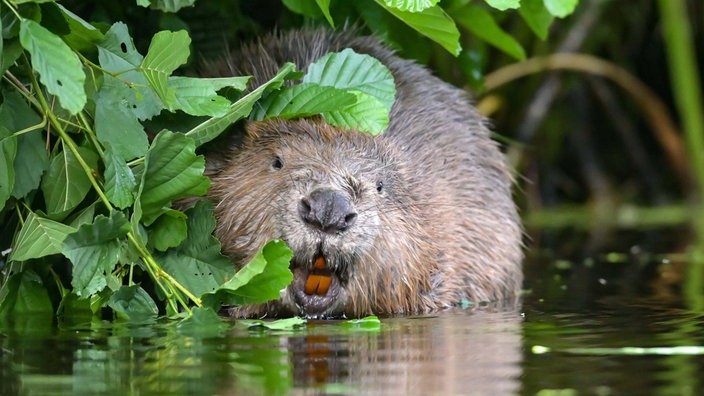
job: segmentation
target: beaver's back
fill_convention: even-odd
[[[389,127],[380,137],[394,148],[404,171],[405,191],[412,196],[422,218],[418,219],[439,254],[436,265],[442,270],[433,275],[433,296],[440,307],[468,299],[475,301],[511,298],[517,296],[522,282],[521,261],[521,229],[515,206],[511,198],[511,177],[497,144],[492,141],[484,120],[471,105],[469,98],[463,91],[438,79],[422,66],[396,56],[376,39],[317,30],[272,35],[242,49],[235,59],[216,75],[254,75],[254,87],[271,79],[285,62],[292,61],[302,70],[325,54],[348,48],[377,58],[391,70],[396,82],[396,100],[391,110]]]

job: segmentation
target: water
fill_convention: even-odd
[[[337,322],[310,322],[305,329],[289,331],[252,330],[233,321],[224,331],[198,334],[178,328],[172,323],[132,325],[99,321],[53,324],[40,318],[27,317],[0,329],[0,395],[50,395],[55,394],[88,395],[159,394],[252,395],[263,394],[488,395],[519,394],[532,395],[618,395],[629,394],[683,395],[704,393],[702,374],[704,367],[704,314],[686,308],[675,292],[670,295],[639,278],[660,270],[658,266],[610,260],[566,263],[543,258],[527,264],[529,292],[520,307],[504,308],[486,306],[446,311],[425,317],[383,319],[380,329],[346,329]]]

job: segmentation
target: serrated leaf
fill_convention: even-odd
[[[76,228],[54,221],[50,219],[41,217],[31,212],[25,221],[17,236],[12,253],[8,259],[15,261],[24,261],[32,259],[60,253],[61,251],[63,242],[68,235],[75,232]]]
[[[47,174],[43,177],[41,185],[45,200],[47,213],[54,218],[62,218],[81,203],[91,188],[90,182],[84,170],[77,159],[71,151],[65,148],[51,160]],[[85,161],[91,168],[95,169],[97,162],[97,155],[93,152],[82,147],[78,147],[78,152]]]
[[[521,0],[485,0],[486,3],[492,7],[502,11],[509,9],[518,9],[521,5]]]
[[[323,118],[330,124],[346,129],[356,129],[362,131],[368,132],[373,135],[377,135],[383,132],[389,124],[389,116],[388,112],[380,102],[374,97],[358,91],[353,91],[357,99],[355,104],[335,111],[322,113]]]
[[[25,269],[22,271],[11,275],[7,281],[0,290],[0,318],[12,317],[17,318],[27,314],[36,314],[53,315],[53,308],[46,288],[38,275],[32,269]]]
[[[149,240],[154,246],[154,248],[160,251],[165,251],[170,248],[180,245],[187,237],[187,216],[182,212],[174,210],[170,210],[159,216],[150,228],[149,233],[150,237]]]
[[[20,41],[23,47],[30,53],[32,68],[39,73],[41,82],[49,92],[57,97],[61,106],[72,114],[76,114],[85,106],[87,99],[83,85],[85,81],[85,75],[80,61],[77,56],[64,41],[36,22],[29,19],[22,19],[20,23]]]
[[[14,163],[17,151],[17,139],[8,128],[0,124],[0,209],[3,209],[12,192],[14,187],[15,180]]]
[[[382,0],[384,4],[388,7],[397,9],[403,11],[415,12],[419,12],[431,7],[435,6],[440,0]]]
[[[235,274],[235,276],[212,293],[204,297],[204,301],[215,298],[231,305],[241,305],[261,303],[279,298],[281,290],[288,286],[293,279],[293,275],[289,269],[290,261],[293,254],[283,241],[271,241],[246,265]]]
[[[92,224],[83,225],[75,232],[67,236],[62,247],[62,252],[73,264],[72,283],[75,293],[82,297],[90,296],[104,289],[107,284],[107,278],[118,262],[120,243],[119,239],[125,236],[130,229],[130,225],[122,212],[113,211],[109,218],[102,215],[97,216]]]
[[[513,37],[502,30],[493,17],[486,9],[476,6],[465,6],[456,8],[451,10],[451,14],[459,24],[467,29],[477,36],[516,59],[523,60],[526,56],[524,49]]]
[[[549,28],[554,19],[545,6],[543,0],[522,0],[521,8],[518,11],[526,23],[537,36],[542,40],[547,39]]]
[[[197,196],[205,194],[209,186],[210,180],[203,175],[205,167],[204,156],[195,154],[195,142],[185,134],[162,131],[155,138],[145,157],[145,169],[142,175],[138,197],[142,214],[142,220],[145,225],[150,225],[156,218],[169,209],[171,202],[176,199],[191,196]]]
[[[136,320],[141,321],[150,318],[155,318],[158,314],[158,309],[156,304],[146,291],[138,285],[123,286],[111,296],[108,302],[108,306],[112,308],[118,318],[125,320]]]
[[[231,104],[227,98],[217,95],[216,91],[224,87],[229,86],[239,90],[244,90],[250,77],[210,78],[169,77],[168,82],[168,86],[175,94],[174,104],[172,110],[182,110],[188,114],[196,116],[207,116],[220,117],[226,114]]]
[[[187,222],[188,236],[178,247],[169,250],[164,254],[160,254],[156,257],[163,263],[163,268],[190,291],[197,296],[214,290],[235,274],[234,265],[228,258],[220,254],[221,244],[212,234],[216,224],[215,219],[212,214],[213,207],[211,202],[199,201],[195,206],[187,211]]]
[[[376,98],[389,112],[395,100],[395,84],[393,76],[387,67],[378,60],[368,55],[359,54],[350,49],[346,49],[340,52],[327,54],[309,66],[306,74],[303,79],[303,83],[316,83],[323,86],[330,86],[346,90],[362,92]]]
[[[578,3],[578,0],[544,0],[545,6],[550,13],[554,16],[559,18],[563,18],[573,13]]]
[[[142,62],[143,58],[136,49],[125,24],[119,22],[112,25],[110,29],[105,35],[105,39],[98,47],[100,66],[112,73],[118,74],[119,81],[123,88],[112,97],[112,103],[125,103],[126,108],[130,109],[139,120],[146,120],[160,113],[164,107],[157,95],[150,87],[145,77],[140,71],[136,70]]]
[[[133,204],[135,191],[137,183],[132,171],[123,158],[113,152],[112,146],[108,145],[104,153],[105,168],[104,177],[105,194],[111,202],[118,208],[123,209]]]
[[[190,38],[185,30],[181,30],[176,32],[166,31],[160,31],[153,37],[147,54],[140,65],[140,69],[151,86],[155,91],[166,107],[173,110],[175,98],[175,91],[168,86],[168,77],[180,66],[186,62],[190,53],[189,47],[191,42]]]
[[[252,119],[257,120],[277,117],[286,119],[311,116],[349,106],[355,104],[356,98],[354,94],[332,87],[327,87],[316,84],[304,83],[285,88],[277,92],[273,93],[260,103],[256,110],[251,115]]]
[[[117,156],[125,161],[144,156],[148,147],[148,137],[143,127],[138,120],[138,116],[129,100],[125,99],[135,94],[133,90],[128,88],[119,80],[109,75],[105,75],[102,86],[95,96],[95,126],[98,139],[107,146],[112,148]]]
[[[455,56],[459,54],[461,50],[461,46],[459,42],[460,33],[456,26],[454,21],[447,15],[443,9],[436,5],[419,12],[415,12],[403,11],[395,8],[389,7],[380,0],[374,0],[392,14],[415,30],[441,45],[449,52]]]
[[[272,79],[258,87],[254,90],[230,106],[226,114],[221,117],[214,117],[202,123],[185,134],[193,139],[197,147],[215,138],[229,126],[235,122],[247,116],[251,113],[253,105],[261,98],[263,94],[269,90],[278,88],[282,85],[286,77],[295,70],[295,65],[291,63],[286,63]]]

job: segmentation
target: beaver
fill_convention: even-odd
[[[466,302],[515,300],[522,285],[522,230],[511,192],[513,180],[498,145],[490,137],[490,131],[464,91],[440,80],[422,65],[401,58],[375,38],[322,30],[272,33],[239,49],[206,73],[213,77],[252,75],[254,87],[272,78],[285,62],[293,62],[302,70],[325,54],[349,48],[377,59],[391,71],[396,84],[396,96],[385,132],[378,136],[331,126],[320,117],[286,120],[247,121],[242,134],[230,133],[228,143],[206,153],[206,171],[213,181],[207,197],[215,202],[216,234],[224,251],[238,268],[246,264],[269,240],[282,239],[294,252],[290,266],[295,278],[276,301],[229,309],[234,317],[253,317],[298,315],[310,318],[359,317],[366,315],[421,314]]]

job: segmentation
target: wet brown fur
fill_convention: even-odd
[[[285,239],[301,262],[312,262],[315,251],[313,240],[328,250],[328,265],[340,273],[345,285],[325,315],[361,316],[371,314],[421,313],[455,305],[464,300],[479,301],[515,300],[521,289],[521,227],[511,196],[511,178],[496,143],[490,139],[490,132],[464,92],[432,76],[424,67],[397,57],[375,39],[322,31],[305,31],[268,36],[234,54],[207,73],[216,76],[254,74],[254,87],[270,79],[284,62],[292,61],[303,69],[325,53],[347,48],[376,57],[392,71],[398,88],[387,131],[379,137],[332,127],[318,117],[299,120],[248,122],[244,138],[233,138],[231,145],[207,153],[208,171],[214,180],[208,197],[216,202],[217,236],[237,266],[243,266],[270,239]],[[342,235],[324,237],[322,242],[302,223],[296,212],[296,203],[318,185],[348,192],[359,214],[356,224]],[[291,287],[275,302],[230,310],[233,316],[251,316],[305,314],[292,297]],[[271,168],[275,158],[282,158],[284,169]],[[383,194],[379,194],[374,187],[377,180],[383,180]]]

